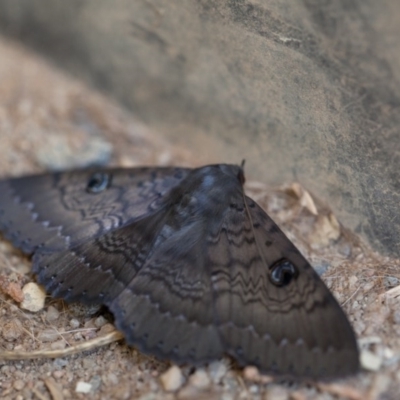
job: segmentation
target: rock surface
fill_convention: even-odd
[[[5,400],[24,399],[125,399],[138,398],[145,400],[200,398],[205,399],[267,399],[272,396],[293,399],[397,399],[400,391],[400,316],[400,286],[390,287],[400,279],[400,262],[373,252],[352,233],[339,226],[337,234],[332,237],[329,230],[319,229],[320,236],[327,235],[315,247],[309,242],[321,216],[330,216],[331,211],[311,194],[307,201],[287,190],[287,186],[272,189],[263,183],[248,180],[246,190],[269,213],[312,263],[324,266],[322,277],[346,310],[360,340],[360,347],[375,357],[365,365],[377,370],[326,385],[316,384],[290,384],[266,375],[260,376],[251,366],[241,371],[227,357],[202,367],[183,366],[179,368],[183,381],[176,392],[166,392],[159,378],[170,368],[170,364],[145,355],[120,340],[104,347],[54,359],[31,359],[12,361],[1,357],[1,352],[63,351],[96,339],[110,332],[110,318],[100,307],[85,307],[79,304],[68,304],[47,296],[43,309],[34,314],[20,308],[19,296],[9,289],[9,283],[22,286],[35,280],[30,271],[31,261],[0,237],[0,276],[5,284],[0,286],[0,398]],[[0,176],[43,171],[43,165],[38,163],[37,154],[51,135],[67,135],[74,145],[83,143],[87,134],[77,122],[76,115],[83,112],[94,125],[103,128],[97,133],[113,147],[110,164],[130,166],[141,164],[160,165],[177,164],[195,166],[201,162],[194,153],[162,138],[114,103],[62,73],[32,53],[0,38]],[[91,387],[89,393],[76,392],[79,383],[78,389]]]

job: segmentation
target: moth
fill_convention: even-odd
[[[295,377],[330,378],[356,373],[359,368],[359,355],[354,332],[343,310],[308,262],[260,206],[244,193],[244,172],[241,166],[221,164],[194,168],[123,168],[73,171],[0,180],[0,230],[13,244],[32,256],[34,272],[38,280],[52,296],[88,304],[103,304],[113,313],[117,329],[123,333],[128,343],[148,354],[179,363],[202,364],[229,354],[241,365],[254,365],[264,372]]]

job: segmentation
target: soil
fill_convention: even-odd
[[[331,382],[290,382],[259,375],[253,368],[238,369],[228,357],[199,368],[189,366],[177,367],[142,354],[120,340],[71,355],[51,359],[41,358],[17,360],[7,360],[4,355],[13,353],[57,351],[61,353],[82,343],[96,344],[96,339],[113,332],[112,317],[101,309],[67,304],[60,300],[47,297],[44,306],[35,313],[21,308],[22,288],[29,282],[36,282],[30,271],[31,261],[0,236],[0,398],[5,399],[139,399],[143,400],[201,398],[214,399],[331,399],[336,398],[359,399],[397,399],[400,391],[400,261],[375,253],[337,221],[327,205],[322,203],[298,183],[282,182],[282,187],[272,188],[250,179],[246,185],[247,193],[263,206],[311,262],[343,306],[358,336],[363,369],[357,376]],[[130,167],[141,165],[172,165],[197,166],[207,163],[207,149],[180,148],[163,137],[161,132],[154,132],[113,101],[60,71],[48,62],[15,43],[0,38],[0,177],[13,176],[40,171],[83,167],[90,164],[115,165]]]

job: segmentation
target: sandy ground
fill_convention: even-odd
[[[66,304],[62,301],[48,297],[43,308],[36,313],[21,309],[21,289],[26,283],[35,281],[30,272],[30,260],[0,236],[0,371],[0,399],[140,399],[144,400],[180,398],[237,399],[329,399],[333,398],[362,399],[398,399],[400,391],[400,272],[399,261],[387,258],[373,252],[352,233],[343,228],[329,210],[328,205],[322,204],[298,184],[282,182],[282,188],[269,188],[261,182],[247,182],[247,193],[262,205],[310,260],[346,310],[358,336],[364,370],[355,377],[329,383],[302,382],[298,383],[277,381],[267,376],[259,377],[250,369],[238,370],[227,357],[198,369],[187,366],[179,368],[139,353],[120,340],[104,346],[53,359],[4,360],[1,354],[49,350],[63,352],[83,343],[92,343],[112,331],[111,316],[101,310]],[[83,166],[93,163],[132,167],[138,165],[176,165],[195,166],[207,163],[206,151],[179,148],[145,126],[133,116],[105,97],[64,74],[42,59],[16,44],[0,38],[0,177],[26,173]]]

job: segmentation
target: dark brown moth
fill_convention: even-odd
[[[221,164],[205,166],[197,169],[168,168],[102,169],[94,171],[77,171],[22,177],[0,181],[0,229],[14,245],[33,255],[33,272],[51,295],[70,301],[106,305],[114,315],[116,327],[125,335],[127,342],[146,353],[177,362],[197,364],[220,358],[224,354],[229,354],[241,365],[254,365],[264,372],[301,377],[337,377],[355,373],[359,367],[359,358],[355,335],[341,307],[307,261],[271,219],[243,190],[244,176],[241,166]]]

